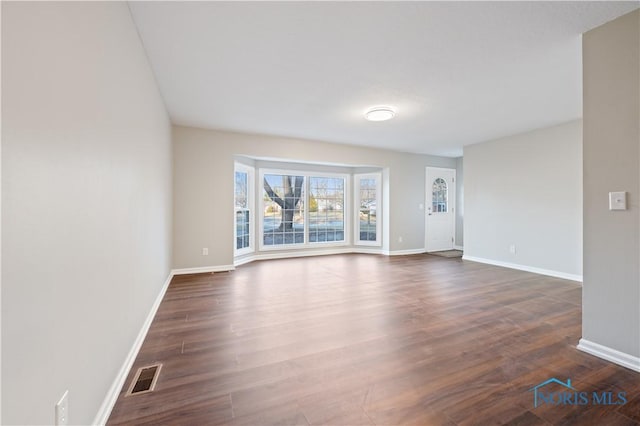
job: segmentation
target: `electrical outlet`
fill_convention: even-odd
[[[516,254],[516,246],[515,244],[511,244],[509,247],[509,252],[512,254]]]
[[[609,192],[609,210],[627,210],[626,197],[626,192]]]
[[[403,237],[401,236],[398,237],[398,242],[401,243],[403,242]]]
[[[208,248],[202,248],[202,255],[205,256],[209,254]]]
[[[55,425],[60,426],[69,425],[68,415],[69,417],[68,408],[68,395],[69,391],[67,389],[63,395],[60,399],[55,406]]]

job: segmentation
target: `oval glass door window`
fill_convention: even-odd
[[[448,210],[447,184],[445,180],[441,178],[434,179],[432,186],[432,212],[436,213],[439,212],[447,212]]]

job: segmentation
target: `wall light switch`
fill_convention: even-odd
[[[609,192],[609,210],[627,210],[626,203],[626,192]]]

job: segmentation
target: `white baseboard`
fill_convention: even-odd
[[[352,253],[352,248],[348,247],[336,247],[332,248],[315,250],[303,250],[292,252],[265,252],[255,255],[256,260],[260,260],[281,259],[289,258],[306,257],[328,255],[343,254]]]
[[[225,272],[235,270],[235,265],[219,265],[217,266],[210,266],[202,267],[188,268],[174,269],[171,271],[172,275],[196,274],[200,273],[221,272]]]
[[[245,255],[238,259],[234,259],[234,267],[240,266],[245,264],[250,263],[256,260],[255,255],[251,254],[253,255]]]
[[[426,253],[424,248],[420,248],[421,249],[396,250],[390,251],[389,251],[383,254],[386,254],[390,256],[394,256],[413,255]]]
[[[583,279],[582,275],[577,275],[534,267],[506,262],[505,262],[465,255],[461,258],[465,260],[497,266],[529,272],[565,279],[582,283]]]
[[[109,417],[130,370],[136,358],[158,309],[173,277],[173,272],[171,272],[163,285],[150,310],[141,329],[138,334],[114,381],[109,389],[103,402],[92,424],[100,426],[105,425]]]
[[[580,339],[577,349],[603,359],[635,371],[640,372],[640,357],[633,356],[608,347],[603,345],[598,344],[585,339]]]
[[[291,258],[305,257],[354,253],[367,254],[383,254],[383,252],[380,248],[358,247],[338,247],[340,248],[335,248],[319,250],[303,250],[295,252],[265,252],[244,256],[234,261],[234,266],[238,266],[259,260],[269,260]]]
[[[463,246],[454,245],[454,249],[457,250],[463,251],[464,250]]]
[[[352,246],[354,247],[343,247],[320,250],[303,250],[295,252],[264,252],[251,255],[243,256],[233,262],[235,267],[259,260],[267,260],[316,256],[326,255],[347,254],[353,253],[360,254],[370,254],[391,256],[412,255],[425,253],[424,248],[392,251],[382,249],[378,247]],[[210,268],[194,268],[186,270],[174,270],[174,274],[187,273],[212,272]],[[230,266],[222,266],[220,270],[230,270],[234,268],[226,269]]]
[[[371,254],[380,255],[384,254],[383,250],[379,247],[371,247],[359,246],[352,249],[352,253],[363,254]]]

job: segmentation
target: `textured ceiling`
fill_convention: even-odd
[[[180,125],[319,140],[449,156],[461,155],[463,146],[579,118],[582,114],[581,77],[581,34],[640,6],[638,2],[130,2],[131,10],[173,122]],[[367,122],[362,116],[367,107],[388,103],[398,108],[397,117],[387,122]]]

